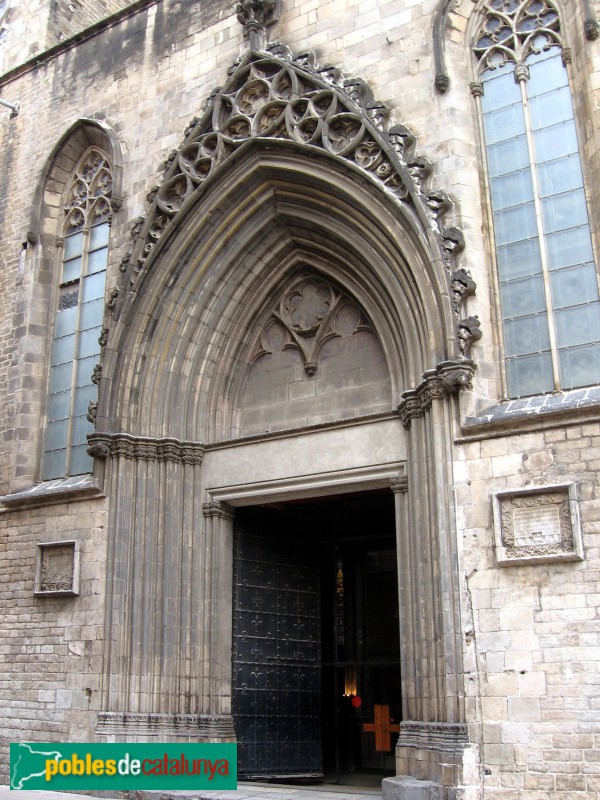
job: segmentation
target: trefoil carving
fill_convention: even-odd
[[[305,372],[311,377],[317,372],[319,354],[324,344],[331,339],[363,330],[373,332],[371,325],[365,318],[358,306],[327,282],[311,275],[305,275],[297,280],[284,292],[271,317],[261,331],[260,340],[253,354],[252,362],[266,354],[271,354],[287,349],[294,349],[300,352]]]

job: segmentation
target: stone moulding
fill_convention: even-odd
[[[137,734],[143,736],[170,737],[197,740],[235,741],[235,735],[232,716],[211,715],[140,713],[120,712],[99,712],[96,730],[96,734],[100,736],[133,736]]]
[[[476,287],[467,272],[456,268],[456,258],[465,245],[460,229],[444,227],[443,218],[453,206],[446,192],[429,189],[430,162],[415,152],[416,139],[404,125],[386,126],[387,108],[374,100],[369,87],[361,79],[345,79],[339,70],[331,66],[318,67],[309,53],[294,58],[286,46],[274,43],[265,51],[246,53],[234,67],[224,87],[217,89],[210,95],[203,115],[190,121],[181,146],[167,158],[163,180],[149,195],[150,207],[146,216],[136,220],[132,230],[134,240],[131,252],[121,263],[120,294],[110,298],[109,309],[115,319],[124,318],[147,273],[151,271],[163,241],[176,229],[178,219],[202,198],[207,186],[217,179],[223,166],[242,147],[251,141],[274,139],[285,140],[305,149],[308,155],[318,149],[360,171],[405,210],[407,222],[438,250],[434,257],[444,264],[448,288],[457,327],[455,353],[459,354],[458,327],[462,305]]]
[[[91,456],[102,459],[111,457],[160,462],[168,461],[187,464],[201,464],[205,449],[204,445],[196,442],[185,442],[170,437],[158,438],[135,436],[124,433],[111,434],[97,433],[88,436],[88,452]]]

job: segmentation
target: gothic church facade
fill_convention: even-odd
[[[241,778],[318,781],[383,780],[385,797],[442,800],[600,798],[599,616],[600,306],[598,286],[600,179],[600,26],[593,0],[360,0],[246,0],[235,7],[220,0],[105,0],[101,2],[0,1],[0,184],[0,539],[2,751],[13,741],[238,741]]]

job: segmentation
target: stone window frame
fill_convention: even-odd
[[[97,404],[101,351],[100,340],[104,319],[107,262],[110,250],[112,177],[113,169],[107,153],[96,145],[91,145],[78,160],[69,177],[62,197],[60,234],[56,240],[56,272],[58,276],[58,297],[53,310],[52,355],[48,372],[48,387],[46,397],[44,440],[42,463],[42,480],[52,480],[93,473],[92,457],[83,458],[80,452],[85,445],[75,439],[75,428],[87,424],[89,434],[94,432],[94,411]],[[74,337],[72,356],[65,364],[54,359],[54,351],[59,349],[60,343]],[[83,322],[83,315],[94,305],[100,304],[100,316],[95,326]],[[51,406],[66,396],[68,406],[66,418],[58,411],[50,418]],[[66,427],[57,444],[50,432],[56,425]],[[59,473],[52,463],[53,454],[61,455],[64,469]],[[73,322],[69,330],[59,330],[60,320],[69,315]],[[99,243],[94,243],[94,234],[105,229],[106,234]],[[62,379],[59,373],[70,365],[70,377]],[[80,244],[72,253],[68,245],[76,239]],[[88,358],[80,350],[85,336]],[[84,399],[84,409],[77,407],[80,394]],[[99,255],[102,263],[92,263],[92,258]],[[89,463],[86,471],[80,467],[86,459]],[[91,282],[99,280],[101,284],[98,288]],[[97,346],[89,343],[91,339],[99,341]],[[82,364],[89,362],[86,373]],[[89,298],[90,287],[96,291]],[[60,380],[61,386],[52,388]],[[77,266],[74,275],[71,266]]]
[[[34,586],[34,596],[39,597],[76,596],[80,595],[80,544],[79,540],[61,540],[61,541],[37,543],[36,548],[36,564]],[[72,549],[73,555],[71,579],[71,584],[70,588],[62,588],[44,589],[43,576],[44,556],[45,552],[55,549],[66,547]]]
[[[28,302],[37,303],[46,310],[43,323],[28,335],[26,345],[34,352],[44,352],[49,369],[53,322],[53,310],[59,302],[58,271],[61,267],[60,235],[63,229],[65,192],[75,168],[87,150],[94,147],[105,154],[112,170],[112,188],[109,202],[112,214],[111,229],[113,233],[123,197],[123,153],[120,141],[113,129],[105,121],[81,116],[70,125],[49,152],[36,183],[27,233],[27,253],[23,267],[24,273],[32,275],[30,281],[18,284],[31,287]],[[23,420],[23,425],[36,432],[36,461],[30,465],[30,484],[15,480],[10,493],[0,499],[5,508],[21,508],[62,502],[66,499],[73,501],[101,495],[104,471],[102,462],[94,461],[89,472],[78,476],[47,480],[42,480],[42,469],[48,374],[47,368],[39,384],[39,402],[28,418]],[[107,273],[108,292],[114,279],[111,260],[114,253],[110,250]],[[94,407],[89,413],[93,420],[95,412]],[[104,336],[102,353],[106,344]]]
[[[590,254],[588,259],[574,264],[550,264],[547,249],[548,243],[556,233],[550,223],[542,222],[542,192],[538,185],[538,171],[546,166],[544,159],[535,157],[529,107],[529,58],[545,55],[558,50],[566,73],[566,87],[574,101],[571,52],[564,41],[559,4],[552,0],[537,0],[537,6],[544,6],[535,21],[533,10],[536,0],[514,0],[506,14],[506,4],[499,10],[499,4],[493,0],[483,0],[478,6],[469,38],[474,59],[476,80],[470,84],[477,106],[481,146],[484,157],[483,180],[487,197],[487,216],[490,230],[494,231],[496,210],[492,210],[490,179],[487,162],[483,117],[483,100],[484,84],[480,76],[493,74],[500,61],[514,64],[514,79],[520,87],[530,154],[529,166],[534,180],[534,198],[536,225],[536,238],[540,243],[540,259],[545,298],[544,313],[549,317],[545,327],[550,341],[539,353],[534,346],[531,355],[522,356],[520,345],[512,356],[506,352],[506,332],[499,328],[497,333],[502,365],[500,371],[503,400],[514,400],[545,397],[554,392],[564,393],[594,386],[597,376],[592,376],[591,382],[581,381],[574,361],[575,378],[568,375],[570,359],[566,355],[571,352],[576,359],[578,348],[600,347],[600,336],[590,342],[559,340],[566,329],[564,321],[557,317],[599,304],[598,258],[595,248],[593,218],[590,214],[589,190],[585,175],[585,165],[579,156],[577,165],[584,174],[582,185],[587,212]],[[559,287],[559,275],[562,281],[577,268],[582,269],[590,264],[595,267],[595,297],[565,300],[567,296]],[[551,362],[550,385],[519,385],[518,371],[526,368],[516,366],[519,359],[543,355],[546,351]],[[502,319],[496,236],[491,244],[491,256],[495,265],[492,277],[499,319]],[[581,155],[581,123],[574,108],[571,121],[578,140],[576,154]],[[524,311],[505,309],[506,322],[523,324],[520,316]],[[504,29],[487,24],[492,14],[504,20]],[[513,363],[517,371],[510,387],[509,362]],[[561,198],[560,190],[548,194],[547,201]],[[537,310],[528,314],[535,323],[540,315]],[[568,233],[570,229],[558,225],[558,234]],[[559,361],[561,353],[566,360],[562,366]],[[544,37],[545,42],[539,43],[539,37]]]
[[[584,553],[576,483],[568,483],[543,485],[492,493],[494,546],[496,561],[499,566],[530,565],[557,562],[579,562],[584,560]],[[546,495],[561,495],[565,498],[562,507],[558,510],[561,536],[560,541],[549,545],[544,543],[523,545],[515,544],[510,513],[511,508],[524,508],[531,507],[532,501],[540,500]]]

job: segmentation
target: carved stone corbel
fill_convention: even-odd
[[[413,418],[422,416],[431,406],[433,401],[456,393],[462,389],[472,388],[472,378],[475,372],[476,366],[473,361],[466,359],[441,362],[436,368],[424,373],[423,379],[416,388],[405,391],[397,410],[405,428],[409,428]]]

